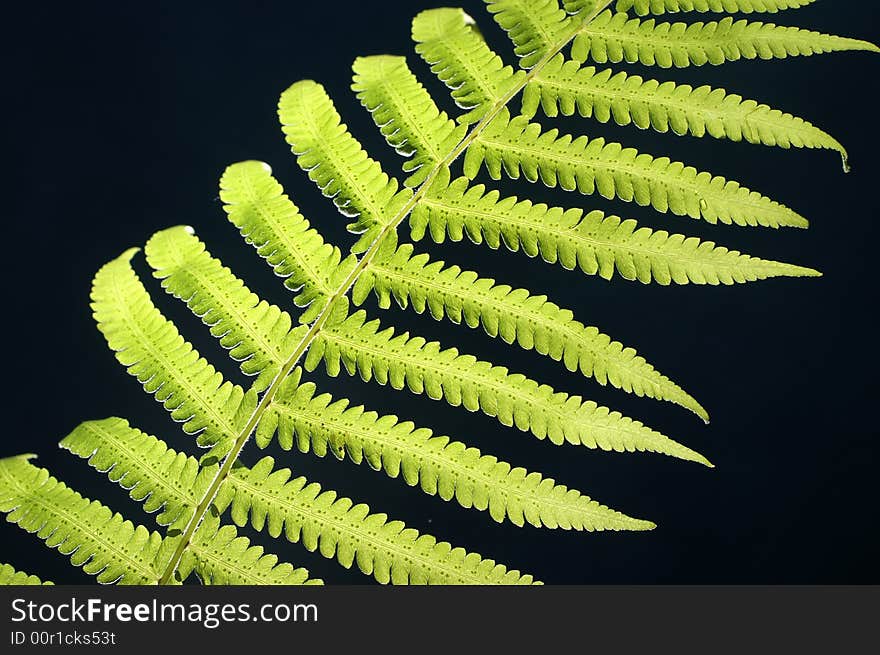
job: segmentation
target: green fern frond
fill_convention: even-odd
[[[200,466],[198,460],[170,449],[164,442],[129,425],[123,418],[110,418],[82,424],[60,443],[62,447],[85,459],[98,471],[106,473],[110,480],[129,490],[133,499],[144,503],[145,512],[157,513],[156,520],[161,525],[170,525],[169,535],[177,535],[186,524],[218,471],[218,466]],[[234,526],[220,526],[218,516],[208,516],[199,526],[183,554],[177,573],[178,581],[185,580],[194,570],[204,584],[262,585],[267,584],[320,584],[320,581],[307,580],[308,572],[285,563],[279,564],[276,555],[264,554],[261,547],[251,547],[248,539],[238,536]]]
[[[800,8],[812,4],[816,0],[617,0],[616,8],[617,12],[625,12],[631,9],[640,16],[693,11],[698,12],[733,13],[775,13],[783,10]]]
[[[49,581],[42,581],[37,576],[28,574],[23,572],[17,571],[10,564],[0,564],[0,586],[35,586],[42,585],[49,586],[55,584]]]
[[[295,443],[300,452],[312,451],[323,458],[329,450],[339,460],[347,456],[358,465],[365,460],[372,469],[384,471],[391,478],[401,477],[410,486],[418,486],[428,495],[438,495],[446,502],[454,499],[463,507],[487,511],[497,523],[509,519],[514,525],[584,530],[641,530],[653,528],[653,523],[632,518],[603,506],[578,492],[541,475],[507,463],[443,436],[435,437],[430,430],[390,415],[382,416],[361,406],[351,407],[345,398],[334,402],[329,394],[315,395],[315,384],[308,382],[300,384],[300,371],[288,379],[258,428],[256,439],[258,446],[265,447],[275,438],[283,449],[290,450]]]
[[[405,388],[416,394],[424,393],[434,400],[442,399],[452,406],[461,406],[470,411],[480,411],[507,426],[530,432],[539,439],[547,439],[557,445],[568,443],[606,450],[655,452],[691,461],[706,462],[701,455],[638,422],[578,397],[557,392],[520,374],[512,374],[506,369],[458,352],[456,348],[442,349],[440,344],[404,333],[395,336],[393,328],[380,330],[379,320],[367,321],[365,312],[361,310],[336,323],[327,325],[310,349],[304,364],[306,371],[313,371],[323,359],[328,374],[335,377],[343,368],[351,375],[359,374],[366,381],[373,380],[399,390]]]
[[[484,243],[494,249],[504,246],[513,251],[521,250],[530,257],[540,256],[547,263],[557,263],[567,270],[579,269],[584,273],[611,279],[615,272],[627,280],[638,280],[643,283],[675,284],[736,284],[783,276],[801,277],[820,275],[816,270],[755,258],[693,237],[641,228],[632,220],[624,220],[595,211],[584,214],[583,210],[553,207],[511,197],[502,198],[497,190],[487,191],[484,185],[471,186],[468,178],[459,178],[450,184],[438,178],[438,184],[429,191],[410,216],[411,236],[416,241],[423,239],[426,233],[438,244],[448,238],[459,242],[466,236],[475,243]]]
[[[297,306],[307,308],[300,318],[300,323],[308,323],[316,318],[355,263],[353,256],[342,262],[339,248],[325,243],[320,234],[310,227],[309,223],[285,194],[282,187],[272,176],[270,167],[263,162],[247,161],[229,166],[223,174],[220,184],[220,196],[229,219],[240,231],[242,235],[272,267],[277,276],[284,278],[285,287],[299,294],[293,299]]]
[[[846,151],[836,139],[804,120],[752,100],[744,100],[741,96],[707,86],[694,87],[669,81],[663,82],[625,73],[591,67],[581,68],[577,61],[565,61],[563,55],[557,55],[527,85],[523,93],[522,114],[529,118],[533,117],[539,108],[549,117],[573,115],[577,111],[581,116],[607,123],[613,118],[618,125],[633,124],[642,129],[652,128],[660,133],[690,134],[699,138],[707,134],[716,138],[782,147],[824,148],[839,152],[845,164],[847,157]]]
[[[376,534],[364,534],[359,507],[350,512],[351,502],[341,498],[333,502],[334,511],[327,513],[324,500],[337,498],[334,492],[312,493],[318,485],[307,485],[302,477],[288,484],[289,470],[272,472],[271,458],[266,458],[250,470],[242,466],[234,467],[221,487],[214,506],[221,515],[231,504],[233,520],[240,526],[246,525],[249,511],[255,528],[261,530],[268,516],[270,534],[277,538],[284,527],[290,541],[302,541],[307,549],[315,551],[320,540],[321,553],[328,557],[338,557],[347,568],[352,564],[351,554],[358,553],[358,563],[363,571],[387,583],[389,566],[394,565],[394,581],[399,582],[401,569],[417,580],[423,574],[432,582],[456,579],[463,570],[473,575],[486,568],[470,554],[465,565],[442,547],[426,550],[423,542],[434,538],[411,539],[411,530],[394,532],[385,528],[386,516]],[[97,469],[108,474],[111,480],[128,489],[135,500],[145,501],[144,509],[150,513],[163,509],[157,520],[162,525],[169,523],[168,517],[177,517],[176,526],[189,516],[217,471],[217,466],[201,467],[196,459],[174,451],[162,441],[131,427],[123,419],[112,418],[83,424],[60,444],[85,459]],[[228,527],[219,528],[215,519],[197,536],[187,561],[204,581],[228,584],[290,584],[302,579],[306,572],[268,566],[275,560],[265,555],[257,560],[258,549],[251,548]],[[251,566],[241,567],[238,557],[242,554],[257,564],[256,571],[250,572]],[[285,384],[294,390],[300,376],[298,370]],[[478,582],[486,583],[498,578],[502,567]],[[224,544],[236,543],[232,553],[225,553]],[[464,481],[458,481],[460,494],[465,493]],[[190,571],[188,567],[178,570],[184,578]],[[277,414],[271,412],[266,418],[277,420]],[[527,497],[523,502],[530,508],[532,501]],[[258,434],[258,443],[265,445],[263,437]],[[429,476],[430,465],[423,474]]]
[[[182,423],[186,434],[198,434],[199,445],[211,445],[237,434],[256,405],[256,394],[228,382],[181,337],[175,326],[156,309],[129,262],[138,249],[131,249],[103,267],[96,275],[92,291],[92,306],[98,326],[120,363],[143,384],[145,390],[161,402],[175,420]]]
[[[708,420],[705,410],[688,394],[655,369],[632,349],[612,340],[594,327],[588,327],[573,319],[573,313],[547,300],[546,296],[534,296],[524,289],[516,289],[455,266],[445,268],[442,261],[432,262],[426,254],[413,255],[412,244],[404,244],[395,250],[390,239],[385,252],[380,252],[352,289],[352,301],[360,305],[371,290],[376,294],[380,308],[390,308],[392,295],[403,309],[411,304],[416,313],[428,312],[437,320],[447,317],[456,324],[464,323],[473,328],[482,325],[487,334],[563,362],[570,372],[580,370],[584,375],[633,393],[678,403]]]
[[[492,276],[431,259],[400,240],[396,228],[409,218],[412,239],[470,240],[516,251],[592,275],[668,284],[734,284],[776,277],[819,275],[812,269],[752,257],[710,242],[649,228],[596,211],[538,205],[471,182],[484,167],[493,180],[507,176],[652,207],[662,213],[741,225],[807,227],[800,214],[737,183],[600,138],[574,137],[529,122],[540,110],[549,117],[572,114],[662,131],[778,146],[845,150],[834,138],[802,119],[722,90],[579,66],[586,59],[680,67],[736,60],[879,48],[863,41],[724,17],[715,22],[668,23],[628,16],[683,12],[775,12],[810,4],[811,0],[616,0],[568,0],[485,0],[520,60],[516,70],[489,48],[472,18],[458,8],[420,12],[411,25],[417,52],[448,87],[463,116],[446,115],[399,56],[373,56],[355,60],[353,89],[386,140],[405,160],[405,184],[386,174],[348,130],[323,86],[308,80],[291,85],[281,96],[277,115],[299,166],[344,215],[359,238],[347,257],[311,226],[262,162],[245,161],[225,169],[220,194],[229,220],[291,290],[300,315],[264,301],[208,251],[188,226],[159,231],[146,244],[146,259],[165,290],[188,306],[254,382],[248,390],[225,380],[156,308],[132,266],[133,248],[105,266],[95,276],[91,297],[95,320],[118,360],[208,452],[197,460],[116,418],[82,423],[60,444],[120,485],[167,529],[164,538],[83,497],[29,462],[29,455],[0,460],[0,510],[103,582],[177,584],[194,574],[206,584],[313,584],[306,570],[278,560],[238,532],[247,525],[287,539],[387,583],[533,583],[533,577],[416,531],[262,459],[251,470],[241,463],[249,441],[364,463],[427,493],[517,525],[591,531],[652,529],[654,524],[613,510],[569,487],[411,423],[320,392],[305,376],[323,362],[329,376],[344,372],[486,415],[558,446],[567,443],[610,451],[650,451],[711,466],[704,456],[637,421],[499,366],[370,320],[364,310],[349,311],[374,293],[382,309],[393,303],[485,331],[622,390],[679,404],[708,419],[698,402],[639,355],[539,294],[498,283]],[[0,564],[0,583],[41,581]],[[521,92],[522,115],[512,116],[510,106]],[[452,177],[461,156],[464,177]]]
[[[572,34],[572,22],[556,0],[485,0],[487,7],[501,28],[505,30],[515,47],[515,54],[520,57],[520,67],[527,69],[533,67],[559,43],[564,41]]]
[[[405,57],[382,56],[358,57],[353,67],[355,73],[353,87],[362,104],[372,115],[375,122],[390,145],[400,154],[411,158],[403,164],[403,171],[411,173],[405,184],[410,187],[416,187],[423,183],[429,174],[459,143],[467,131],[465,125],[458,125],[439,109],[431,97],[408,68]]]
[[[194,234],[192,228],[180,226],[157,232],[147,243],[145,250],[147,260],[165,290],[176,298],[183,300],[194,314],[201,318],[233,359],[241,362],[242,371],[248,375],[259,375],[251,388],[259,392],[268,387],[307,330],[304,326],[292,330],[292,319],[287,313],[261,299],[250,291],[241,280],[208,253],[204,245]]]
[[[110,480],[128,490],[131,498],[144,504],[144,511],[154,514],[158,524],[180,530],[189,520],[202,495],[206,492],[215,472],[210,468],[200,468],[197,460],[169,448],[164,442],[133,427],[124,419],[113,417],[82,423],[60,442],[61,447],[84,459],[99,472],[106,473]]]
[[[590,195],[598,192],[602,197],[636,203],[641,206],[652,206],[655,210],[717,223],[773,227],[806,227],[808,221],[794,211],[739,184],[663,157],[657,158],[600,138],[592,139],[559,134],[558,129],[547,130],[521,116],[511,119],[506,109],[483,131],[468,150],[464,162],[464,174],[473,180],[483,164],[492,179],[500,179],[503,172],[515,180],[521,175],[531,182],[541,181],[547,186]]]
[[[137,584],[157,584],[163,567],[170,553],[168,546],[159,534],[133,524],[97,501],[90,501],[51,476],[47,470],[36,467],[29,462],[33,455],[23,455],[0,460],[0,511],[7,513],[7,520],[36,535],[50,548],[57,548],[62,554],[69,555],[73,565],[96,577],[102,583]]]
[[[308,571],[285,562],[279,563],[278,557],[272,554],[265,554],[262,546],[251,546],[248,538],[239,536],[235,526],[221,524],[216,516],[208,516],[200,525],[180,562],[178,573],[183,580],[195,571],[203,585],[323,585],[322,580],[308,578]]]
[[[708,64],[716,65],[741,59],[765,59],[812,55],[839,51],[862,50],[880,52],[876,46],[865,41],[825,34],[793,27],[725,18],[720,21],[688,23],[658,23],[651,19],[643,21],[624,14],[605,11],[579,32],[572,43],[571,58],[584,63],[588,58],[597,63],[637,62],[647,66],[658,66],[663,68],[697,66]]]
[[[235,468],[229,482],[217,499],[218,508],[231,507],[231,516],[238,525],[252,524],[256,530],[266,530],[273,538],[283,534],[292,542],[301,542],[309,551],[317,551],[326,558],[335,558],[347,569],[356,563],[360,571],[385,584],[532,584],[533,578],[478,555],[436,540],[382,514],[371,514],[368,505],[355,503],[301,477],[292,480],[289,469],[273,470],[275,460],[266,456],[250,469]]]
[[[351,136],[323,87],[313,81],[302,81],[294,84],[281,95],[278,112],[284,134],[300,166],[327,197],[331,198],[342,214],[357,219],[348,229],[355,234],[365,233],[352,252],[363,252],[375,236],[374,229],[387,225],[389,219],[401,210],[413,193],[408,189],[399,187],[397,180],[386,175],[378,162],[370,158],[355,139]]]
[[[511,66],[505,66],[501,58],[490,50],[476,29],[474,20],[461,9],[443,8],[423,11],[414,18],[412,24],[412,34],[418,53],[438,76],[452,91],[452,97],[458,106],[469,111],[456,119],[463,124],[472,124],[480,120],[492,106],[502,103],[504,98],[520,85],[525,77],[525,71],[515,71]]]

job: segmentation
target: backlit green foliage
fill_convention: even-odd
[[[721,285],[819,274],[810,268],[753,257],[716,244],[590,209],[554,207],[511,196],[473,181],[481,172],[652,207],[662,213],[742,226],[807,227],[799,212],[737,182],[595,136],[567,135],[542,123],[561,114],[673,133],[783,147],[846,151],[832,136],[799,117],[722,89],[648,78],[604,65],[638,62],[658,69],[875,48],[870,43],[723,14],[774,13],[811,4],[809,0],[485,0],[490,14],[511,39],[517,66],[490,49],[473,19],[458,8],[429,9],[418,14],[411,25],[416,52],[450,90],[454,106],[431,97],[417,77],[414,59],[387,55],[356,58],[352,89],[393,150],[404,158],[399,181],[351,135],[324,86],[308,79],[282,92],[278,112],[283,134],[301,168],[347,219],[357,241],[346,255],[313,228],[262,161],[232,163],[219,183],[228,221],[284,281],[292,301],[281,308],[258,297],[186,225],[162,229],[144,245],[145,260],[167,293],[185,303],[253,381],[247,389],[225,379],[158,310],[131,264],[139,250],[129,248],[98,271],[92,289],[93,317],[119,361],[206,452],[200,460],[116,418],[82,423],[60,445],[124,488],[154,516],[161,532],[133,523],[99,502],[88,500],[22,455],[0,460],[0,511],[104,583],[179,584],[194,573],[204,584],[304,584],[321,582],[238,534],[245,525],[298,544],[385,583],[532,584],[534,577],[408,527],[404,523],[305,479],[267,455],[249,469],[238,457],[248,442],[364,464],[425,493],[518,526],[585,531],[642,531],[655,525],[613,509],[562,483],[474,448],[401,417],[385,415],[321,391],[307,376],[319,366],[332,376],[344,373],[494,417],[515,437],[617,452],[645,451],[712,466],[699,452],[613,410],[443,344],[399,330],[360,307],[372,295],[381,310],[395,305],[476,329],[549,358],[603,385],[682,406],[708,422],[708,413],[695,398],[636,352],[537,290],[522,289],[419,251],[418,241],[471,240],[611,280],[615,275],[643,283]],[[0,565],[0,584],[41,584],[39,578]],[[666,13],[715,12],[712,21],[664,22]],[[397,230],[407,220],[412,244]]]

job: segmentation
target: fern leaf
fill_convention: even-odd
[[[137,249],[131,249],[103,267],[95,277],[92,292],[92,306],[98,326],[120,363],[143,384],[145,390],[161,402],[175,420],[182,422],[185,433],[198,434],[199,445],[210,445],[237,434],[256,405],[256,394],[228,382],[181,337],[175,327],[154,306],[129,263]]]
[[[347,130],[329,97],[322,86],[312,81],[302,81],[294,84],[281,95],[278,112],[284,134],[300,166],[345,216],[357,217],[357,221],[349,226],[349,230],[357,234],[365,233],[353,250],[358,253],[364,251],[372,239],[376,228],[387,225],[394,216],[400,212],[412,195],[410,189],[398,188],[398,182],[384,173],[379,163],[369,157]]]
[[[718,65],[728,61],[759,58],[764,59],[804,56],[840,51],[857,50],[880,51],[876,46],[865,41],[825,34],[793,27],[725,18],[720,21],[689,23],[656,23],[653,18],[646,21],[630,18],[625,14],[605,11],[589,24],[583,27],[573,41],[571,51],[572,59],[582,63],[588,59],[598,63],[623,61],[664,68],[708,65]]]
[[[515,47],[515,54],[520,57],[520,66],[527,69],[533,67],[543,58],[554,51],[561,43],[565,43],[572,33],[572,22],[560,7],[557,0],[485,0],[489,11],[493,14],[496,21],[508,34]]]
[[[322,359],[330,376],[337,376],[343,366],[350,375],[359,374],[365,380],[375,379],[379,384],[388,384],[395,389],[407,388],[413,393],[424,394],[433,399],[443,399],[452,406],[462,406],[471,411],[479,410],[506,426],[512,426],[558,445],[566,442],[604,450],[656,452],[683,459],[705,463],[705,459],[694,451],[639,423],[579,397],[557,392],[522,375],[509,373],[506,368],[481,361],[470,355],[462,355],[454,348],[442,350],[440,344],[403,333],[395,336],[392,327],[381,331],[378,320],[368,321],[362,309],[342,321],[328,326],[313,342],[304,364],[306,370],[313,371]]]
[[[493,179],[500,179],[503,171],[516,180],[521,174],[532,183],[540,180],[546,185],[589,195],[597,192],[605,198],[615,198],[645,206],[652,205],[656,211],[703,219],[710,223],[748,225],[806,227],[807,220],[790,209],[740,185],[664,157],[656,159],[616,143],[608,143],[602,138],[591,139],[559,134],[558,130],[543,131],[541,126],[521,116],[511,119],[505,109],[476,139],[467,151],[464,164],[465,175],[473,180],[483,164]]]
[[[109,472],[111,480],[126,488],[132,487],[132,498],[146,500],[145,509],[152,512],[163,506],[167,515],[174,507],[192,509],[217,471],[215,466],[199,469],[197,460],[169,449],[164,442],[130,427],[121,419],[108,419],[82,426],[62,442],[62,446],[90,460],[95,468]],[[318,534],[322,539],[322,553],[327,553],[326,541],[335,534],[340,548],[338,557],[345,559],[343,544],[359,543],[361,534],[356,517],[340,514],[324,518],[320,503],[301,494],[282,493],[277,499],[270,494],[253,492],[267,483],[273,485],[284,472],[276,472],[270,477],[259,472],[265,469],[262,462],[251,471],[244,467],[235,467],[222,487],[215,505],[222,514],[234,497],[233,516],[240,527],[246,524],[248,511],[252,512],[255,527],[260,530],[267,512],[271,522],[278,515],[290,534],[297,518],[307,549],[316,550]],[[242,584],[289,584],[291,570],[269,568],[272,558],[263,557],[259,560],[258,571],[249,573],[240,566],[239,557],[255,561],[259,550],[250,548],[227,527],[220,528],[215,520],[206,531],[197,537],[192,552],[177,572],[185,579],[193,568],[207,583]],[[372,551],[378,567],[374,573],[381,579],[383,557],[399,566],[408,566],[408,559],[397,557],[395,549],[386,556]],[[446,567],[458,569],[461,563],[443,556],[442,548],[431,572],[440,578]],[[397,549],[407,552],[413,547],[408,537],[397,542],[386,534],[385,540],[394,543]],[[290,475],[286,477],[275,492],[289,491],[292,486],[283,484]],[[224,553],[225,546],[231,543],[233,552]],[[362,543],[354,551],[369,547],[370,543]],[[276,538],[280,530],[269,532]],[[298,571],[295,576],[305,575],[306,571]],[[332,549],[326,556],[333,557]],[[344,565],[351,566],[350,558]]]
[[[596,4],[596,0],[562,0],[562,6],[566,12],[573,15],[582,14],[587,10],[592,9]]]
[[[356,563],[359,569],[382,583],[405,584],[531,584],[532,577],[463,550],[407,527],[400,521],[389,520],[385,514],[371,514],[368,505],[357,504],[300,477],[290,480],[291,472],[287,469],[273,470],[274,461],[267,456],[250,469],[235,469],[218,504],[222,509],[230,505],[233,521],[242,526],[250,522],[256,530],[266,530],[274,537],[284,534],[291,542],[301,542],[310,551],[318,551],[326,558],[336,558],[346,569]]]
[[[593,67],[580,68],[577,62],[567,61],[560,55],[551,60],[526,86],[523,96],[522,115],[532,118],[540,107],[548,117],[578,113],[582,116],[606,123],[613,119],[619,126],[633,124],[642,129],[652,128],[661,133],[671,131],[679,135],[690,134],[699,138],[707,134],[716,138],[782,147],[823,148],[838,151],[846,163],[846,150],[837,140],[803,119],[734,94],[707,86],[698,87],[658,81],[607,69],[599,71]]]
[[[307,569],[293,567],[290,563],[279,563],[278,557],[272,554],[265,554],[262,546],[251,546],[248,538],[239,536],[235,527],[230,525],[221,526],[218,517],[208,515],[198,528],[189,547],[181,558],[178,574],[183,580],[194,571],[204,585],[307,585],[324,584],[318,579],[309,579]]]
[[[578,268],[584,273],[611,279],[615,273],[628,280],[638,280],[643,283],[675,284],[736,284],[783,276],[819,276],[818,272],[812,269],[756,258],[693,237],[636,227],[636,222],[593,211],[585,215],[582,210],[553,207],[511,197],[501,198],[497,189],[487,192],[484,185],[469,186],[469,179],[459,178],[449,185],[438,178],[438,183],[431,188],[410,217],[411,235],[414,240],[421,240],[427,232],[435,242],[442,243],[448,237],[453,241],[460,241],[466,236],[475,243],[484,243],[494,249],[504,246],[513,251],[521,250],[530,257],[540,256],[546,262],[557,263],[567,270]]]
[[[149,512],[162,511],[156,518],[159,524],[172,526],[168,535],[178,534],[192,516],[192,512],[206,491],[217,472],[217,466],[200,467],[196,459],[170,449],[164,442],[129,426],[123,419],[111,418],[83,424],[61,442],[61,446],[84,458],[99,471],[107,473],[110,480],[131,491],[132,499],[144,502],[144,509]],[[204,584],[262,585],[269,584],[313,584],[317,581],[306,581],[308,573],[305,569],[294,569],[290,564],[279,564],[276,555],[264,555],[261,547],[250,547],[247,539],[238,537],[234,526],[219,526],[219,519],[209,515],[200,525],[183,554],[175,575],[178,582],[185,580],[194,570]]]
[[[617,0],[616,8],[617,12],[625,12],[631,9],[640,16],[693,11],[700,12],[731,13],[775,13],[783,10],[800,8],[812,4],[816,0]]]
[[[315,384],[308,382],[300,384],[298,371],[288,379],[258,428],[256,440],[259,447],[266,447],[275,436],[283,449],[290,450],[295,443],[301,452],[312,451],[322,458],[329,451],[340,460],[347,456],[358,465],[365,460],[373,470],[382,470],[391,478],[401,477],[410,486],[418,485],[428,495],[438,495],[446,502],[454,499],[463,507],[487,511],[497,523],[509,519],[514,525],[584,530],[641,530],[654,528],[652,523],[630,517],[601,505],[578,492],[541,475],[506,463],[444,436],[434,437],[429,429],[416,427],[410,421],[400,421],[394,416],[382,416],[361,406],[351,407],[345,398],[335,402],[329,394],[315,395]]]
[[[137,584],[156,584],[161,576],[162,566],[169,553],[160,535],[141,526],[136,526],[97,501],[90,501],[51,476],[47,470],[36,467],[29,462],[33,455],[24,455],[0,460],[0,511],[7,513],[7,520],[36,535],[49,546],[70,557],[73,565],[79,567],[102,583]]]
[[[300,319],[256,296],[184,225],[157,232],[146,245],[146,258],[166,292],[183,301],[255,381],[248,391],[225,380],[155,307],[132,266],[133,248],[100,269],[92,285],[93,316],[117,359],[209,453],[197,460],[116,418],[82,423],[60,443],[121,486],[168,530],[165,538],[70,489],[24,455],[0,460],[0,511],[101,581],[129,584],[184,583],[193,572],[206,584],[321,584],[239,534],[247,526],[296,542],[387,583],[525,584],[534,578],[416,531],[275,465],[269,456],[248,469],[239,458],[251,435],[261,449],[273,444],[362,463],[463,507],[487,511],[496,522],[575,530],[649,530],[655,524],[622,514],[562,484],[405,421],[318,392],[303,376],[323,363],[329,376],[345,373],[482,413],[541,440],[610,451],[647,451],[713,466],[703,455],[617,412],[434,342],[383,326],[349,304],[362,305],[372,291],[382,309],[393,303],[474,328],[563,362],[567,368],[629,392],[677,403],[708,419],[698,402],[638,355],[542,296],[431,258],[397,242],[396,227],[409,215],[413,239],[484,241],[589,274],[664,284],[731,284],[775,277],[819,275],[811,269],[765,260],[612,216],[521,201],[471,183],[483,167],[494,180],[503,174],[718,224],[806,227],[800,214],[732,181],[598,138],[564,135],[529,122],[537,113],[584,116],[647,129],[791,148],[825,148],[847,153],[834,138],[802,119],[722,90],[579,66],[584,61],[637,63],[666,68],[878,48],[869,42],[727,16],[711,22],[665,22],[631,17],[689,12],[771,13],[812,4],[808,0],[561,0],[484,0],[490,12],[512,41],[521,69],[505,65],[464,10],[444,8],[420,12],[411,25],[416,48],[466,113],[453,119],[440,110],[401,57],[377,56],[356,59],[352,87],[389,144],[404,158],[405,184],[385,173],[348,130],[324,88],[313,80],[295,83],[281,95],[277,115],[299,166],[350,222],[347,229],[360,236],[347,257],[312,228],[263,162],[245,161],[225,169],[220,192],[229,219],[293,292]],[[40,580],[0,563],[0,584],[41,584]],[[522,90],[522,115],[512,118],[508,104]],[[449,167],[464,153],[463,176],[453,181]],[[222,524],[227,509],[235,525]],[[570,62],[560,52],[570,43]]]
[[[473,328],[482,325],[487,334],[563,362],[570,372],[580,370],[584,375],[636,394],[676,402],[708,421],[708,414],[692,397],[655,369],[632,349],[612,340],[593,327],[587,327],[573,318],[573,313],[547,300],[546,296],[534,296],[524,289],[516,289],[455,266],[444,268],[443,262],[431,262],[426,254],[413,255],[413,246],[405,243],[396,250],[392,246],[373,260],[352,291],[353,302],[360,305],[371,290],[376,294],[380,307],[388,309],[392,295],[404,309],[410,304],[417,313],[428,311],[437,321],[446,316],[456,324],[464,323]]]
[[[382,55],[357,58],[353,67],[355,73],[353,88],[364,107],[371,112],[374,121],[389,144],[400,154],[411,158],[403,164],[403,171],[411,173],[405,184],[410,187],[418,187],[463,138],[467,130],[466,126],[457,124],[438,108],[431,97],[408,68],[404,57]]]
[[[297,306],[307,308],[300,318],[300,323],[309,323],[318,315],[355,263],[352,256],[341,262],[341,254],[338,248],[325,243],[321,236],[301,214],[295,204],[285,195],[282,187],[272,176],[268,165],[262,162],[246,161],[228,166],[221,179],[220,196],[229,219],[240,231],[242,235],[273,268],[276,275],[282,277],[287,288],[298,293],[294,300]]]
[[[258,392],[267,388],[308,328],[303,326],[293,330],[291,317],[285,312],[255,295],[227,268],[207,252],[205,246],[194,234],[192,228],[180,226],[157,232],[148,242],[145,248],[147,260],[166,292],[184,301],[194,314],[202,319],[234,360],[242,362],[241,368],[246,375],[259,375],[252,388]]]
[[[37,576],[28,574],[23,572],[17,571],[9,564],[0,564],[0,586],[34,586],[43,585],[48,586],[54,583],[47,581],[42,581]]]
[[[93,467],[108,474],[110,480],[131,491],[132,499],[144,502],[144,509],[149,512],[162,511],[156,518],[161,525],[173,524],[169,534],[175,533],[186,524],[218,471],[216,466],[200,467],[196,459],[170,449],[164,442],[130,426],[122,419],[110,418],[83,424],[61,442],[61,446],[88,460]],[[302,584],[306,579],[308,571],[285,564],[277,566],[277,556],[262,554],[262,548],[250,547],[247,538],[238,538],[234,527],[220,527],[217,517],[209,516],[199,528],[188,547],[176,572],[178,580],[184,580],[194,569],[205,584]]]
[[[472,18],[461,9],[442,8],[422,11],[412,21],[412,37],[416,44],[416,50],[431,67],[432,71],[452,90],[452,97],[458,106],[470,111],[457,119],[464,124],[477,123],[492,106],[502,103],[504,98],[520,85],[525,75],[525,71],[514,71],[512,67],[504,65],[500,57],[490,50],[479,33]]]
[[[164,442],[131,426],[124,419],[112,417],[106,419],[82,423],[60,442],[61,447],[87,460],[90,465],[100,472],[106,473],[110,479],[129,491],[131,498],[144,504],[145,511],[156,514],[157,524],[182,529],[191,518],[192,512],[209,486],[214,472],[211,468],[200,468],[197,460],[168,448]]]

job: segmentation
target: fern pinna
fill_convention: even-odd
[[[759,259],[698,239],[647,227],[597,211],[556,207],[511,197],[473,181],[483,170],[495,181],[505,176],[651,207],[658,212],[741,226],[806,227],[805,217],[756,191],[665,157],[655,157],[604,139],[563,134],[543,124],[561,114],[655,130],[776,146],[835,150],[846,164],[846,152],[834,138],[804,120],[720,89],[646,78],[619,70],[620,63],[669,68],[850,50],[878,50],[869,43],[724,14],[774,13],[811,4],[812,0],[506,0],[486,0],[490,13],[512,40],[520,67],[508,65],[486,45],[473,19],[458,8],[429,9],[416,16],[411,29],[417,52],[448,87],[460,111],[452,117],[440,109],[400,56],[371,56],[355,60],[353,89],[391,147],[404,157],[402,182],[388,175],[348,131],[321,84],[301,80],[282,93],[278,111],[283,133],[304,172],[336,206],[358,238],[349,255],[324,240],[261,162],[249,161],[229,165],[219,184],[227,217],[292,291],[294,304],[284,309],[262,300],[208,251],[190,227],[173,227],[154,234],[143,250],[163,288],[201,319],[253,382],[247,389],[225,380],[157,309],[130,264],[139,250],[129,249],[97,272],[92,291],[93,316],[117,358],[207,452],[196,460],[119,418],[85,422],[60,443],[120,484],[155,517],[162,531],[134,524],[97,501],[88,500],[22,455],[0,460],[0,510],[103,582],[177,585],[194,574],[205,584],[298,584],[318,581],[237,534],[247,524],[359,569],[382,583],[533,583],[533,577],[432,537],[299,476],[267,456],[248,469],[238,457],[248,442],[350,459],[501,522],[573,530],[648,530],[654,523],[616,511],[567,486],[422,427],[322,393],[307,376],[319,366],[480,412],[542,440],[611,451],[649,451],[710,466],[704,456],[634,419],[465,353],[390,327],[358,307],[373,293],[382,309],[397,305],[474,328],[562,363],[568,370],[635,394],[675,403],[708,421],[707,412],[693,397],[636,353],[549,299],[421,254],[416,242],[469,239],[603,277],[673,284],[736,284],[774,277],[818,275],[809,268]],[[2,565],[0,584],[41,583],[40,579]],[[711,20],[675,21],[678,12],[715,12]],[[402,243],[397,228],[406,220],[413,243]]]

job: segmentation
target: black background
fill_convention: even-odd
[[[565,371],[549,359],[502,344],[478,332],[395,309],[382,318],[623,411],[701,451],[718,466],[714,470],[653,455],[619,455],[551,445],[460,409],[358,381],[314,376],[323,389],[430,427],[580,489],[620,510],[656,521],[660,528],[649,534],[591,534],[520,529],[427,496],[365,468],[297,453],[278,454],[285,466],[445,539],[557,583],[879,583],[876,493],[878,360],[875,345],[877,206],[877,55],[849,53],[769,62],[744,62],[680,71],[650,70],[647,75],[725,87],[800,115],[831,132],[849,148],[855,172],[844,176],[835,154],[668,136],[574,119],[562,123],[565,130],[602,135],[736,179],[795,208],[813,221],[808,232],[716,227],[619,203],[503,182],[503,189],[560,204],[609,210],[651,225],[708,238],[758,256],[817,267],[826,274],[822,279],[778,280],[729,288],[645,286],[616,279],[610,283],[514,254],[466,244],[420,245],[442,258],[549,297],[638,351],[701,400],[713,417],[709,427],[676,406],[627,395]],[[32,451],[60,478],[150,526],[126,495],[54,444],[81,420],[117,415],[191,453],[192,443],[118,366],[92,322],[87,301],[91,277],[101,264],[165,226],[190,223],[213,252],[266,298],[289,308],[290,296],[226,221],[217,196],[217,179],[227,163],[250,158],[266,160],[313,225],[339,244],[350,243],[343,220],[297,168],[276,126],[277,94],[298,78],[315,78],[326,86],[356,137],[396,175],[400,166],[349,89],[351,63],[357,54],[406,53],[412,67],[448,111],[448,95],[412,51],[408,27],[413,14],[435,2],[386,2],[30,3],[4,9],[4,128],[12,142],[5,149],[5,299],[6,421],[0,456]],[[876,5],[825,1],[769,19],[878,41]],[[0,525],[0,559],[59,582],[86,582],[89,578],[12,525]],[[201,351],[235,381],[243,379],[196,319],[161,293],[140,259],[137,265],[159,305]],[[302,549],[255,536],[256,540],[330,582],[361,583],[368,579]],[[461,0],[495,49],[512,61],[511,47],[477,0]],[[258,456],[254,445],[244,453],[250,463]]]

